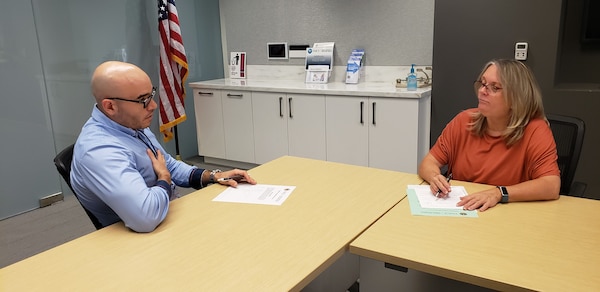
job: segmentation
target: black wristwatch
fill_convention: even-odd
[[[505,186],[497,186],[501,193],[501,198],[500,203],[508,203],[509,199],[509,195],[507,190]]]
[[[217,173],[223,172],[219,169],[215,169],[211,171],[209,177],[209,184],[213,184],[216,183],[215,176],[216,172]]]

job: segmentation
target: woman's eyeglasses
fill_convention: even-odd
[[[476,94],[480,88],[483,86],[488,94],[493,93],[495,93],[494,94],[503,89],[501,87],[495,86],[497,85],[493,83],[491,84],[485,84],[480,80],[478,80],[474,82],[474,87]]]
[[[154,97],[156,93],[156,87],[154,87],[153,86],[152,91],[148,96],[143,99],[137,99],[135,100],[127,99],[116,97],[105,98],[105,99],[114,100],[126,101],[135,103],[139,103],[143,104],[143,108],[146,108],[150,102]]]

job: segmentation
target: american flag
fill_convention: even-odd
[[[158,88],[160,109],[160,132],[163,133],[165,142],[170,141],[173,137],[172,127],[186,120],[184,102],[185,94],[184,83],[186,80],[188,72],[188,65],[179,24],[177,11],[174,0],[158,0],[158,23],[160,42],[159,46],[160,58],[160,80]]]

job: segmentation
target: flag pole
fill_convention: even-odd
[[[174,127],[174,128],[175,148],[176,146],[176,158],[177,160],[181,160],[180,152],[179,147],[178,130],[178,128],[176,124]]]

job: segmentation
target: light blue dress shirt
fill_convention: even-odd
[[[165,157],[167,167],[171,174],[172,183],[182,187],[190,187],[191,174],[198,168],[172,158],[161,146],[152,132],[147,128],[140,131],[125,127],[111,120],[94,105],[91,117],[84,125],[75,145],[70,177],[72,187],[79,198],[83,206],[96,216],[102,225],[106,226],[122,220],[128,228],[138,232],[151,232],[166,218],[170,200],[175,197],[174,186],[170,186],[164,181],[158,181],[151,162],[146,151],[149,147],[159,150]],[[143,139],[148,139],[144,144]]]

